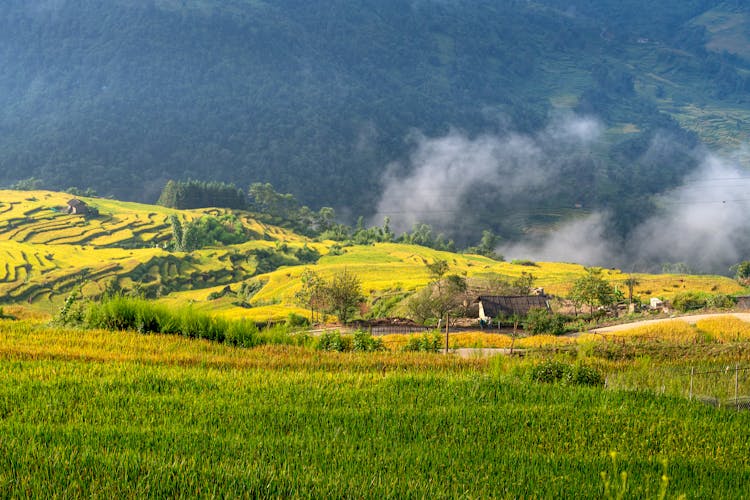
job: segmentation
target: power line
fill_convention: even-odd
[[[509,211],[508,213],[515,217],[520,214],[537,215],[569,215],[549,213],[557,210],[589,212],[607,210],[608,206],[598,207],[592,206],[578,207],[567,205],[559,205],[561,206],[540,208],[538,209],[530,208]],[[736,199],[696,200],[688,201],[683,201],[655,200],[658,205],[688,205],[750,203],[750,198],[738,198]],[[456,209],[452,210],[434,210],[430,209],[418,210],[380,210],[375,213],[377,215],[400,215],[423,214],[465,214],[470,208],[468,207],[463,210]]]

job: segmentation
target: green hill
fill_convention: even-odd
[[[475,293],[500,280],[511,281],[530,271],[535,277],[535,284],[556,295],[567,296],[573,282],[585,273],[583,265],[560,263],[501,262],[477,255],[444,252],[420,246],[395,243],[343,246],[331,241],[316,241],[258,221],[248,212],[219,209],[182,210],[97,198],[82,198],[87,205],[99,211],[96,217],[65,213],[69,194],[44,191],[0,191],[0,305],[19,305],[31,310],[55,313],[75,289],[85,298],[96,299],[105,293],[119,290],[142,295],[176,307],[191,304],[196,309],[231,317],[261,321],[285,319],[291,312],[308,315],[294,296],[301,287],[300,275],[308,268],[327,278],[344,270],[357,275],[367,300],[360,313],[363,317],[404,314],[401,302],[431,280],[426,265],[440,258],[448,262],[451,272],[465,276]],[[668,297],[686,291],[733,294],[744,290],[731,279],[715,276],[657,275],[637,274],[636,295]],[[190,252],[176,251],[170,218],[175,217],[186,227],[193,221],[239,221],[244,229],[244,240],[236,243],[206,242]],[[623,288],[628,275],[612,268],[603,274],[608,281]]]
[[[543,192],[515,196],[502,184],[460,200],[461,223],[445,222],[458,241],[473,242],[485,227],[512,238],[540,222],[532,215],[540,210],[560,212],[577,204],[611,209],[617,217],[616,235],[629,231],[629,221],[650,212],[649,196],[677,184],[696,163],[686,152],[701,140],[715,147],[735,147],[748,132],[748,64],[742,48],[747,9],[738,3],[712,1],[608,2],[539,0],[534,2],[455,1],[226,1],[219,4],[200,1],[145,0],[36,2],[6,1],[0,21],[0,184],[10,185],[33,176],[49,189],[89,188],[124,199],[153,202],[168,178],[229,181],[244,187],[255,181],[270,182],[312,207],[329,206],[353,217],[374,214],[386,169],[400,161],[402,173],[410,171],[408,157],[416,149],[415,129],[433,139],[456,129],[471,137],[517,133],[535,137],[558,112],[596,116],[607,132],[593,150],[553,154],[556,176]],[[665,134],[675,146],[658,156],[646,155],[653,138]],[[503,220],[515,214],[516,224]]]

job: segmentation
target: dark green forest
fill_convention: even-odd
[[[630,224],[653,208],[649,197],[679,183],[696,165],[690,150],[709,138],[679,123],[679,107],[696,102],[744,110],[750,108],[748,62],[735,53],[708,50],[710,32],[691,20],[712,9],[748,12],[740,3],[703,0],[649,2],[642,0],[441,1],[437,0],[226,0],[221,2],[161,0],[5,0],[0,21],[0,184],[9,187],[34,176],[44,188],[94,189],[101,195],[154,203],[169,179],[211,181],[242,186],[269,182],[282,193],[290,193],[314,211],[330,206],[350,222],[373,214],[382,189],[383,173],[396,161],[406,173],[415,131],[436,138],[456,129],[470,137],[486,134],[536,134],[559,110],[598,118],[607,128],[603,145],[559,159],[556,187],[520,198],[479,190],[462,202],[463,224],[445,228],[458,242],[475,243],[485,228],[512,239],[526,226],[546,222],[539,211],[565,214],[565,207],[608,208],[617,215],[613,233],[626,234]],[[647,154],[655,136],[668,137],[672,146],[657,155]],[[738,123],[739,134],[750,131],[748,123]]]

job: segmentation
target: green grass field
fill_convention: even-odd
[[[529,381],[525,374],[536,359],[463,359],[445,355],[396,353],[340,354],[286,346],[268,346],[248,350],[179,337],[55,329],[29,323],[1,321],[0,332],[0,494],[5,497],[271,497],[355,497],[506,498],[533,497],[603,498],[607,482],[613,499],[623,489],[621,473],[626,473],[625,498],[659,498],[666,487],[667,498],[736,498],[750,488],[750,444],[745,438],[750,415],[647,392],[552,385]],[[639,370],[637,363],[600,364],[607,370]]]

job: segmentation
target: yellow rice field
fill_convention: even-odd
[[[345,269],[359,277],[365,296],[410,292],[426,285],[430,279],[425,264],[442,258],[449,263],[451,273],[461,274],[476,284],[496,280],[512,281],[523,273],[533,273],[536,286],[543,287],[548,294],[566,296],[573,282],[585,272],[581,265],[566,263],[537,262],[532,266],[495,261],[482,256],[444,252],[418,246],[389,243],[344,247],[341,255],[327,255],[334,242],[310,240],[284,229],[260,223],[244,212],[235,213],[246,227],[264,238],[226,247],[207,248],[189,253],[165,251],[162,247],[171,237],[169,215],[176,215],[183,220],[192,220],[207,214],[220,215],[228,213],[223,209],[183,210],[98,198],[81,197],[83,201],[99,210],[100,217],[92,218],[66,214],[64,210],[72,195],[57,192],[0,190],[0,304],[20,302],[41,311],[54,312],[75,285],[86,282],[85,291],[95,294],[104,289],[107,282],[114,280],[123,288],[145,285],[159,290],[160,299],[169,304],[193,303],[197,307],[231,317],[248,317],[259,321],[284,319],[290,312],[305,314],[293,298],[301,286],[299,277],[306,267],[313,269],[325,278]],[[261,277],[268,283],[251,299],[251,308],[237,307],[231,299],[207,300],[210,294],[228,286],[238,291],[241,282],[254,275],[256,264],[253,258],[239,258],[261,248],[274,250],[280,243],[294,249],[306,245],[323,255],[315,265],[283,267]],[[677,293],[687,291],[732,294],[743,290],[734,280],[720,276],[637,275],[635,294],[646,300],[654,295],[668,300]],[[629,275],[617,270],[603,270],[603,277],[622,290]]]

